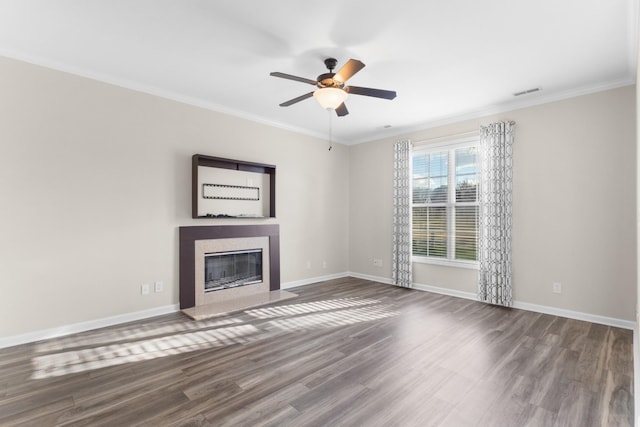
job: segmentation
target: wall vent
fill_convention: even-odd
[[[519,96],[532,93],[535,92],[539,91],[542,89],[539,87],[535,87],[537,88],[534,88],[526,90],[519,92],[513,94],[513,96]]]

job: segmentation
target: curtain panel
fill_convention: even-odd
[[[392,281],[394,285],[405,287],[412,287],[412,263],[411,259],[412,251],[411,222],[411,157],[412,145],[409,140],[395,142],[394,149],[393,194],[393,242],[392,265]]]
[[[481,176],[480,187],[479,228],[478,257],[479,265],[478,288],[478,299],[483,302],[510,307],[512,303],[512,270],[511,247],[512,215],[512,151],[514,122],[497,122],[481,128],[480,143]]]

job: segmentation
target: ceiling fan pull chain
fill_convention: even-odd
[[[332,109],[327,109],[326,111],[328,112],[329,120],[329,147],[328,151],[331,151],[332,147]]]

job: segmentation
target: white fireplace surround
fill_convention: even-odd
[[[270,284],[269,273],[270,269],[269,240],[268,236],[261,236],[259,237],[213,239],[199,240],[195,241],[195,261],[194,266],[195,307],[209,304],[218,303],[241,297],[251,296],[257,294],[268,294],[270,291]],[[205,292],[205,279],[204,275],[205,267],[205,255],[210,253],[249,250],[262,249],[262,282],[250,285],[214,291],[215,292]]]

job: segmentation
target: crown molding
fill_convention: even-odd
[[[131,90],[220,113],[272,127],[320,139],[327,140],[326,134],[272,120],[197,98],[170,91],[157,87],[143,84],[80,68],[67,65],[48,59],[5,49],[0,49],[0,56],[25,62],[34,65],[43,67]],[[427,120],[416,125],[395,128],[395,132],[385,132],[384,138],[377,135],[347,141],[338,137],[333,137],[333,143],[341,144],[349,146],[388,139],[468,120],[476,119],[515,110],[572,98],[635,84],[635,60],[629,76],[616,80],[597,83],[551,93],[538,92],[533,95],[480,108]],[[638,28],[636,19],[629,34],[636,39]],[[636,11],[634,16],[638,16],[638,0],[634,0],[629,7]],[[629,42],[629,50],[637,53],[637,42]]]
[[[447,125],[503,113],[578,97],[632,85],[636,83],[633,78],[628,77],[612,81],[602,82],[595,84],[582,86],[570,89],[546,94],[539,93],[534,96],[525,98],[496,104],[458,114],[446,116],[423,122],[419,125],[398,128],[396,132],[386,135],[383,139],[388,139],[390,137],[401,137],[414,133]],[[380,138],[374,139],[364,139],[353,142],[348,145],[354,145],[383,140]]]

